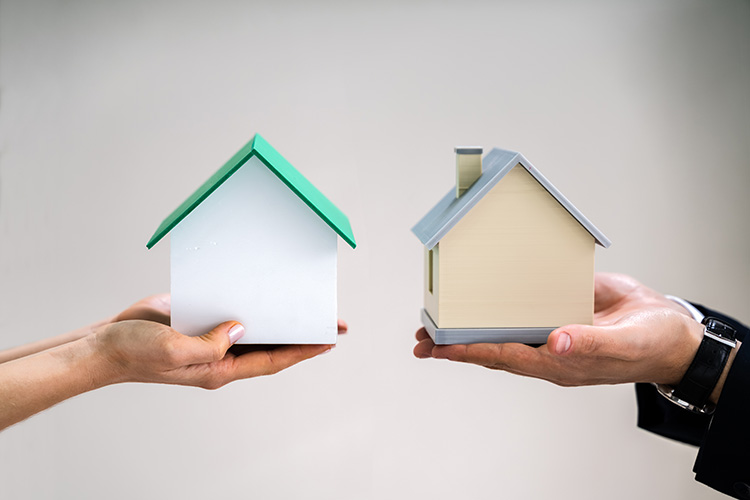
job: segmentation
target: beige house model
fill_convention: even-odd
[[[549,333],[557,327],[573,323],[591,324],[593,319],[595,245],[609,246],[611,242],[535,168],[519,153],[495,148],[487,154],[482,165],[482,147],[458,147],[456,151],[456,186],[412,230],[424,245],[425,263],[424,303],[422,320],[428,332],[437,344],[492,342],[544,343]]]

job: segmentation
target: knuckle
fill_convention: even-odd
[[[183,353],[181,347],[177,345],[174,341],[167,341],[163,346],[163,359],[166,364],[171,367],[178,367],[182,365],[183,357]]]
[[[594,353],[598,349],[599,343],[596,337],[589,333],[584,333],[579,335],[577,339],[578,348],[577,349],[578,353],[583,354],[589,354]]]
[[[211,355],[214,362],[222,359],[224,356],[226,352],[226,348],[223,346],[219,344],[215,344],[212,349]]]
[[[268,350],[266,353],[268,360],[268,365],[266,369],[263,374],[266,375],[274,374],[280,371],[281,367],[278,365],[277,360],[272,350]]]

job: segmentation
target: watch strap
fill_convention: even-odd
[[[673,396],[681,400],[686,401],[698,408],[705,407],[713,390],[718,382],[732,349],[730,345],[720,342],[705,334],[693,360],[682,379],[673,392]]]

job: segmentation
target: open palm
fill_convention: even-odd
[[[702,338],[702,326],[691,318],[684,308],[630,277],[621,274],[599,273],[595,279],[595,325],[569,325],[558,328],[551,333],[546,344],[535,348],[520,343],[436,346],[422,328],[417,333],[418,343],[414,350],[415,357],[423,358],[430,357],[477,364],[486,367],[544,379],[565,386],[638,382],[650,382],[676,384],[681,378],[695,354]]]

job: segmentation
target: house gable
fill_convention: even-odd
[[[520,165],[584,228],[593,236],[597,243],[606,248],[610,245],[609,239],[596,227],[520,153],[494,148],[484,158],[484,171],[477,181],[466,190],[460,197],[456,198],[455,193],[455,188],[449,191],[411,230],[428,249],[432,248],[464,217],[492,190],[494,186],[504,178],[515,166]]]
[[[254,157],[260,161],[272,172],[314,212],[354,249],[356,244],[348,218],[267,142],[258,133],[163,221],[147,244],[147,248],[151,248],[175,227],[249,160]]]
[[[434,321],[442,328],[468,327],[472,328],[509,327],[554,327],[569,323],[591,323],[593,314],[593,263],[595,238],[523,165],[516,164],[440,239],[438,314]]]
[[[218,324],[229,319],[243,322],[247,333],[239,343],[336,343],[336,277],[337,237],[330,227],[256,157],[252,157],[187,216],[170,233],[173,327],[184,334],[197,335],[209,331]]]

